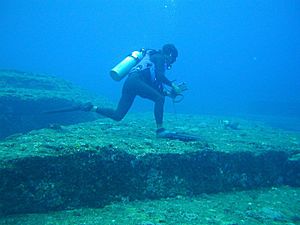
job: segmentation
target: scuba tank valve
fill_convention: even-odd
[[[143,58],[145,50],[143,49],[140,51],[134,51],[118,64],[110,71],[110,75],[115,81],[119,81],[123,79],[134,66]]]

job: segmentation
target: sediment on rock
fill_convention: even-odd
[[[206,150],[197,151],[184,154],[173,153],[161,154],[147,154],[137,157],[124,151],[106,147],[92,151],[81,152],[57,157],[50,156],[40,157],[32,157],[10,160],[0,170],[0,193],[1,197],[0,208],[1,215],[20,213],[45,212],[51,210],[57,210],[86,207],[100,207],[115,201],[146,199],[157,199],[169,197],[175,197],[179,195],[190,196],[206,193],[212,193],[237,190],[242,190],[283,185],[290,185],[299,186],[299,175],[300,161],[290,161],[288,153],[281,151],[266,152],[258,155],[250,152],[239,152],[229,153]]]

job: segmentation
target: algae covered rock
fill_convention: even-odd
[[[71,124],[95,119],[97,116],[90,113],[72,112],[57,114],[46,114],[45,112],[57,109],[71,107],[80,103],[90,101],[97,103],[99,105],[107,104],[106,100],[93,96],[85,91],[62,79],[53,76],[30,73],[16,71],[0,70],[0,139],[16,133],[21,133],[40,128],[46,127],[52,124]]]
[[[299,142],[300,138],[299,133],[289,133],[239,119],[240,127],[238,131],[224,128],[219,117],[188,115],[177,115],[177,121],[174,115],[165,114],[168,125],[180,131],[190,131],[195,126],[194,133],[204,139],[191,142],[156,138],[152,113],[129,114],[124,120],[117,123],[109,119],[100,119],[93,121],[66,126],[54,129],[43,129],[32,131],[26,134],[5,139],[0,142],[0,216],[18,213],[37,213],[76,208],[91,207],[103,207],[116,202],[121,202],[125,203],[137,200],[150,200],[202,195],[206,198],[210,193],[229,192],[253,189],[276,187],[288,185],[298,187],[300,183],[300,161],[293,157],[300,152]],[[247,207],[244,216],[260,221],[269,220],[283,221],[286,216],[280,214],[281,211],[271,206],[264,208],[260,205],[258,210]],[[188,223],[199,218],[194,212],[183,211],[181,215]],[[153,221],[149,218],[141,220],[138,224],[143,221]],[[233,220],[228,220],[228,224],[234,224]],[[207,125],[198,126],[201,122]],[[219,220],[212,218],[217,224]],[[166,221],[164,217],[158,220]],[[172,215],[173,211],[167,211]],[[246,203],[252,202],[248,199]]]

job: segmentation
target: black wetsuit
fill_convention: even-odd
[[[116,110],[108,108],[99,108],[95,111],[102,115],[110,118],[114,120],[119,121],[123,119],[132,105],[136,96],[152,100],[155,103],[154,110],[155,119],[157,124],[161,125],[163,121],[163,117],[164,105],[165,97],[163,93],[163,89],[162,85],[165,84],[171,86],[172,82],[165,77],[165,63],[164,58],[161,52],[156,52],[150,56],[150,61],[154,64],[155,72],[155,81],[151,81],[151,76],[150,69],[146,69],[141,71],[130,73],[123,86],[122,95],[120,99]]]

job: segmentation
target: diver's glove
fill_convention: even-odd
[[[171,89],[169,89],[165,87],[164,90],[164,94],[172,99],[174,103],[178,103],[182,101],[184,97],[182,93],[182,92],[187,90],[188,89],[186,83],[182,82],[182,83],[177,84],[174,82],[172,82]]]
[[[176,84],[174,81],[172,84],[172,91],[176,93],[175,94],[179,95],[180,94],[184,91],[187,90],[187,86],[186,83],[182,82],[183,83]]]

